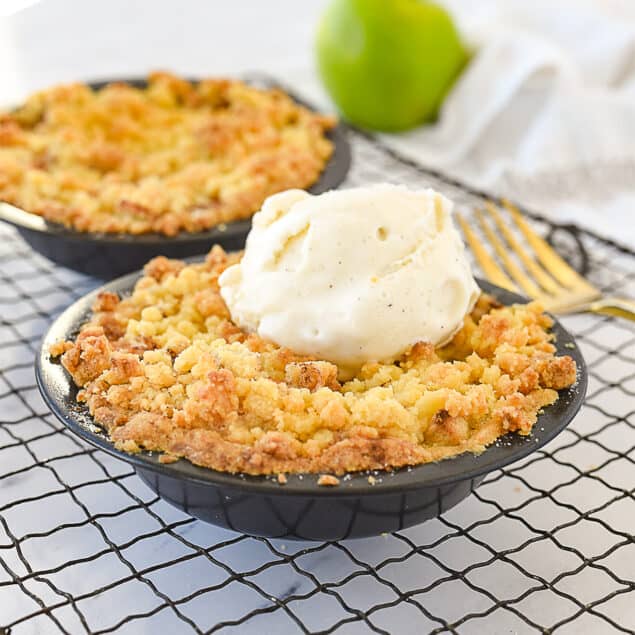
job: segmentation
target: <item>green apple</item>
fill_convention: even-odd
[[[395,131],[413,127],[435,116],[444,96],[466,62],[468,56],[451,18],[443,8],[424,0],[332,0],[323,17],[317,34],[317,56],[319,71],[326,88],[345,118],[361,127],[378,130]]]

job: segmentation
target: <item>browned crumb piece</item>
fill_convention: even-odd
[[[557,356],[549,329],[552,323],[537,303],[501,307],[484,295],[453,340],[441,349],[417,342],[396,364],[369,362],[351,379],[339,384],[336,365],[282,348],[253,334],[246,334],[232,323],[219,292],[218,275],[241,257],[215,246],[203,263],[190,264],[159,257],[150,262],[130,297],[100,296],[93,316],[73,342],[55,343],[50,352],[59,356],[79,387],[78,400],[87,404],[95,421],[105,427],[117,447],[164,452],[216,470],[254,474],[316,473],[334,477],[354,471],[382,470],[440,460],[465,452],[480,452],[507,432],[530,434],[540,410],[558,400],[558,391],[576,382],[576,364],[569,356]]]
[[[110,345],[101,327],[88,327],[81,331],[73,346],[67,349],[61,359],[63,365],[71,375],[78,386],[84,386],[90,381],[96,378],[103,372],[109,370],[111,359],[111,350]]]
[[[159,457],[159,462],[162,464],[171,464],[178,461],[179,459],[180,458],[171,454],[161,454]]]
[[[94,320],[95,324],[103,328],[105,336],[111,341],[119,339],[125,334],[125,320],[116,315],[116,308],[120,300],[118,294],[107,292],[102,292],[97,297],[93,304]]]
[[[374,486],[376,484],[377,480],[373,475],[369,475],[367,479],[367,482],[372,486]]]
[[[577,374],[576,364],[572,358],[567,356],[539,360],[536,370],[540,376],[540,380],[544,386],[555,390],[559,390],[567,387],[575,383]]]
[[[66,341],[59,341],[52,344],[49,348],[49,354],[53,357],[59,357],[68,350],[73,347],[73,343]]]
[[[141,447],[135,441],[131,440],[123,440],[115,443],[115,447],[118,449],[128,453],[133,454],[137,453],[141,451]]]
[[[465,441],[469,437],[470,431],[469,424],[465,418],[458,416],[452,417],[447,410],[441,408],[432,418],[426,430],[424,438],[427,443],[438,445],[457,445]]]
[[[205,425],[221,426],[229,421],[233,413],[237,413],[239,403],[234,376],[232,372],[226,369],[210,370],[206,379],[198,388],[195,393],[195,398],[187,401],[184,411],[186,417],[193,423],[199,422]]]
[[[168,259],[164,256],[158,256],[148,262],[144,268],[144,274],[160,282],[164,277],[170,274],[176,275],[184,268],[185,263],[181,261]]]
[[[311,361],[307,362],[295,362],[287,364],[285,370],[285,382],[290,385],[300,388],[307,388],[313,392],[319,388],[327,387],[333,390],[337,390],[341,387],[337,380],[338,372],[337,366],[331,363],[324,361]]]
[[[283,485],[287,483],[287,478],[285,474],[283,473],[278,473],[277,478],[277,482],[282,485]]]
[[[410,350],[406,355],[408,362],[412,363],[424,361],[437,361],[438,357],[435,352],[435,348],[430,342],[418,342],[412,346]]]
[[[100,292],[97,296],[92,308],[93,312],[98,312],[102,311],[106,312],[110,312],[114,311],[116,307],[120,300],[119,296],[117,294],[110,292]]]
[[[340,480],[336,476],[329,474],[323,474],[319,477],[317,482],[318,486],[337,486],[340,484]]]
[[[493,309],[500,309],[503,305],[490,295],[486,294],[481,294],[471,314],[471,317],[475,323],[478,323],[482,317]]]

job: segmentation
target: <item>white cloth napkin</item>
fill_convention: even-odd
[[[477,52],[445,100],[437,122],[400,135],[381,135],[386,143],[415,160],[473,184],[509,196],[557,220],[575,222],[630,247],[635,247],[635,3],[610,0],[491,1],[449,0],[445,3],[453,13],[465,37]]]

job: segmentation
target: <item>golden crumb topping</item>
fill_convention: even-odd
[[[0,200],[81,231],[140,233],[157,232],[172,236],[181,231],[197,232],[222,223],[248,217],[258,210],[266,197],[284,189],[310,187],[318,178],[334,148],[324,133],[335,125],[335,119],[310,112],[278,89],[259,89],[236,80],[206,79],[195,84],[165,72],[150,74],[146,89],[137,88],[124,83],[113,83],[98,91],[80,83],[58,86],[32,95],[20,109],[0,114]]]
[[[568,356],[556,357],[549,328],[553,322],[536,303],[503,307],[484,294],[453,340],[440,350],[422,342],[415,345],[395,364],[366,363],[355,378],[340,384],[337,367],[326,361],[302,356],[236,328],[219,293],[218,276],[241,257],[214,246],[203,263],[190,265],[161,257],[151,260],[130,296],[122,299],[111,293],[102,293],[94,304],[92,316],[74,341],[55,344],[52,350],[82,389],[78,396],[119,447],[132,452],[144,448],[186,458],[196,464],[223,471],[282,475],[297,472],[321,472],[321,484],[334,485],[337,475],[356,470],[390,468],[434,461],[467,451],[479,452],[509,430],[529,435],[541,408],[557,401],[558,391],[576,382],[576,363]]]

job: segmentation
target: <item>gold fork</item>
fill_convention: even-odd
[[[503,204],[510,214],[526,242],[528,249],[522,245],[503,218],[499,209],[493,202],[487,202],[485,209],[476,211],[478,221],[502,267],[492,257],[483,243],[461,215],[457,215],[460,225],[473,252],[486,277],[494,284],[514,292],[522,292],[529,297],[539,300],[547,310],[557,314],[588,312],[612,314],[635,321],[635,301],[625,298],[603,296],[602,292],[581,276],[558,255],[553,248],[531,228],[518,209],[508,201],[503,200]],[[499,234],[494,231],[491,221],[498,228]],[[516,254],[517,260],[511,255]]]

